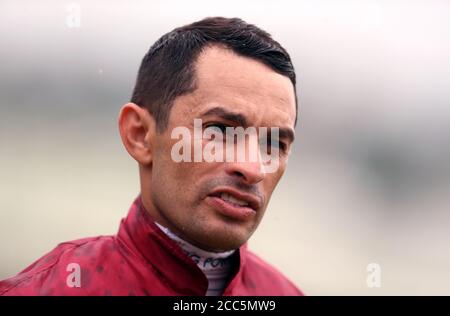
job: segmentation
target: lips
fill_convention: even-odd
[[[245,206],[251,208],[256,211],[260,209],[262,205],[261,198],[251,194],[246,193],[230,188],[218,188],[211,193],[210,196],[219,198],[231,204],[238,206],[245,207]]]
[[[261,208],[262,204],[261,199],[253,195],[248,194],[229,188],[220,188],[222,189],[217,189],[213,192],[206,198],[206,202],[213,208],[226,217],[231,218],[238,220],[244,221],[249,219],[256,215],[256,212]]]
[[[223,192],[222,194],[221,192],[220,198],[225,201],[235,205],[238,206],[248,206],[249,204],[249,203],[243,200],[239,199],[228,193]]]

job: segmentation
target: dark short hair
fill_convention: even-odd
[[[144,57],[140,66],[134,90],[132,95],[131,102],[148,109],[155,119],[158,131],[163,132],[167,126],[172,106],[176,97],[192,92],[196,89],[195,71],[195,63],[200,52],[206,47],[216,44],[224,46],[239,55],[249,57],[264,63],[276,72],[289,78],[294,87],[296,107],[297,112],[297,98],[295,90],[296,80],[294,68],[289,55],[286,50],[265,31],[238,18],[210,17],[194,23],[177,28],[164,35],[154,43]]]

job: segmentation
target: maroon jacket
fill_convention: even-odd
[[[206,293],[208,282],[203,273],[181,248],[160,230],[149,216],[138,197],[131,206],[128,216],[122,221],[117,235],[88,238],[62,243],[14,277],[0,281],[0,295],[189,295],[202,296]],[[239,269],[226,288],[223,295],[230,296],[277,295],[302,295],[301,291],[277,270],[249,251],[246,245],[239,248]]]

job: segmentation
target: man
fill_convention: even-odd
[[[284,172],[293,140],[297,116],[297,103],[295,89],[295,73],[288,53],[264,31],[239,19],[209,18],[177,29],[160,38],[145,56],[140,67],[131,102],[121,108],[118,123],[122,141],[129,154],[138,162],[141,187],[141,192],[132,205],[116,236],[103,236],[62,243],[16,276],[0,282],[0,295],[302,295],[301,291],[279,272],[247,249],[246,243],[261,221],[273,191]],[[276,168],[270,171],[261,151],[262,143],[252,147],[246,142],[234,141],[223,149],[227,154],[243,144],[246,155],[244,159],[212,160],[198,159],[209,145],[222,145],[219,135],[228,135],[229,128],[271,128],[271,138],[266,143],[271,160],[276,161]],[[182,127],[189,137],[180,139],[174,131]],[[220,158],[220,147],[214,147],[213,156]],[[216,137],[205,137],[201,132],[206,130]],[[243,136],[249,143],[254,134],[249,133]],[[195,136],[199,127],[202,137]],[[256,152],[256,159],[247,158]]]

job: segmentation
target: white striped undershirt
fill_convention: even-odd
[[[185,241],[176,235],[167,228],[155,222],[155,223],[165,234],[179,245],[185,252],[197,265],[203,272],[207,278],[208,282],[208,287],[206,296],[219,296],[223,293],[233,269],[233,263],[232,256],[235,250],[217,253],[203,250]]]

